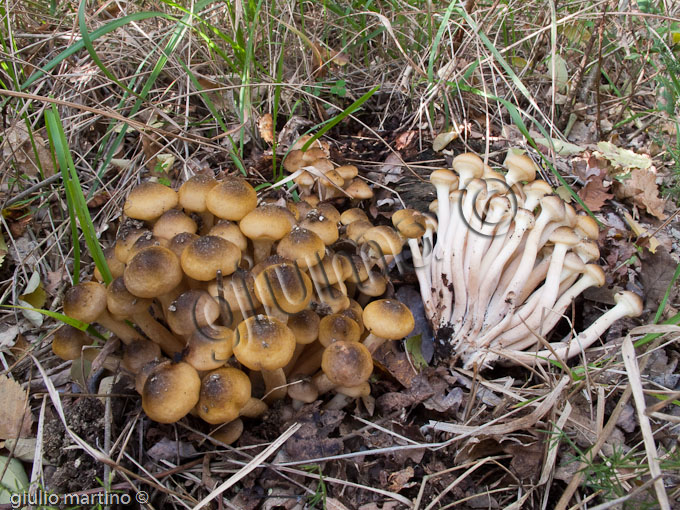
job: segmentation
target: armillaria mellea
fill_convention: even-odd
[[[437,198],[430,208],[437,216],[437,226],[430,225],[419,242],[413,234],[408,236],[426,313],[435,331],[435,339],[442,349],[451,349],[451,356],[461,356],[466,366],[489,365],[500,357],[524,364],[545,363],[551,359],[566,359],[576,355],[596,340],[615,319],[639,315],[642,309],[639,297],[626,292],[624,305],[618,305],[592,326],[569,342],[554,342],[546,349],[544,339],[575,299],[587,288],[604,285],[604,272],[593,262],[600,256],[595,243],[598,232],[596,222],[584,215],[577,215],[572,207],[553,194],[548,183],[536,179],[536,166],[527,155],[511,149],[504,164],[508,172],[504,175],[490,169],[480,158],[470,153],[462,154],[453,159],[452,170],[440,169],[431,173],[431,181],[436,189]],[[432,231],[437,233],[433,245]]]

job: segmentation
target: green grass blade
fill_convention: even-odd
[[[96,233],[70,152],[66,138],[56,106],[52,103],[52,108],[45,111],[46,126],[50,136],[60,169],[66,190],[67,201],[72,206],[84,236],[90,253],[106,284],[112,282],[112,277],[102,249],[97,238]],[[78,239],[77,234],[73,240],[74,246],[78,245]],[[72,227],[75,219],[71,216]],[[77,273],[74,277],[74,281],[78,280]]]

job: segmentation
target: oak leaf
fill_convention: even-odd
[[[578,192],[578,194],[588,208],[592,211],[596,211],[600,210],[607,200],[613,198],[613,195],[607,192],[607,188],[609,188],[610,184],[604,184],[605,172],[591,176],[584,187]]]
[[[32,422],[32,416],[29,408],[27,408],[27,402],[26,393],[16,381],[5,376],[0,376],[0,439],[5,439],[22,437],[26,437],[30,434]]]
[[[618,183],[615,189],[617,198],[624,199],[629,198],[637,205],[645,209],[652,215],[662,220],[666,218],[664,211],[665,201],[659,197],[658,188],[656,181],[656,174],[650,170],[638,169],[633,169],[630,175],[630,178]]]

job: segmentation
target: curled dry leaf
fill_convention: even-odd
[[[611,184],[603,182],[606,175],[604,172],[599,174],[591,176],[584,187],[578,192],[578,194],[588,208],[592,211],[597,211],[601,209],[608,199],[614,198],[612,194],[607,192],[607,190]]]
[[[629,178],[617,183],[614,188],[615,193],[618,199],[630,199],[637,205],[645,209],[650,214],[662,220],[666,218],[664,211],[665,201],[659,197],[658,187],[656,183],[656,173],[650,170],[640,169],[633,169]]]
[[[42,168],[43,174],[46,177],[53,175],[54,171],[51,155],[44,138],[34,131],[32,134],[35,145],[35,152],[29,134],[24,124],[16,124],[5,131],[3,136],[4,140],[2,147],[3,158],[7,161],[13,161],[20,173],[34,177],[40,175],[40,168]]]
[[[271,113],[266,113],[259,119],[258,123],[258,127],[259,133],[261,137],[265,142],[270,144],[273,143],[274,138],[273,127],[273,119]]]
[[[4,439],[23,437],[29,436],[33,420],[30,410],[27,406],[27,397],[26,393],[16,381],[5,376],[0,376],[0,439]]]

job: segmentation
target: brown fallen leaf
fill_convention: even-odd
[[[414,470],[411,466],[407,466],[407,467],[403,469],[393,473],[388,476],[389,484],[388,489],[393,492],[398,492],[405,488],[406,488],[407,482],[413,478],[414,474]]]
[[[44,138],[36,131],[32,131],[33,142],[24,124],[18,123],[6,130],[3,135],[4,141],[2,145],[2,153],[5,160],[13,161],[18,171],[34,177],[40,175],[40,167],[45,177],[53,175],[54,171],[51,155]],[[35,143],[35,151],[32,144]]]
[[[273,131],[273,119],[271,113],[266,113],[259,119],[258,124],[258,129],[261,137],[265,142],[270,144],[273,143],[274,136]]]
[[[5,376],[0,376],[0,439],[4,440],[9,438],[28,437],[30,434],[33,419],[29,408],[27,408],[27,397],[26,393],[16,381]]]
[[[110,201],[110,194],[106,191],[98,191],[87,203],[87,208],[95,208],[100,207]]]
[[[417,131],[413,130],[409,130],[399,134],[395,141],[395,147],[397,150],[401,150],[407,147],[414,141]]]
[[[640,255],[641,261],[640,280],[644,288],[645,308],[653,310],[657,309],[665,294],[669,284],[673,278],[674,270],[677,265],[664,246],[659,246],[654,253],[644,252]],[[677,290],[671,292],[669,303],[674,302],[674,295],[677,294]]]
[[[613,198],[613,194],[608,193],[609,184],[604,184],[605,173],[600,174],[591,176],[583,188],[579,190],[578,194],[588,208],[592,211],[597,211],[601,209],[608,199]]]
[[[633,169],[629,178],[615,184],[614,191],[618,199],[632,199],[633,203],[645,209],[652,215],[660,219],[666,219],[664,211],[665,201],[659,197],[659,191],[656,182],[656,173],[650,170],[637,169]]]

